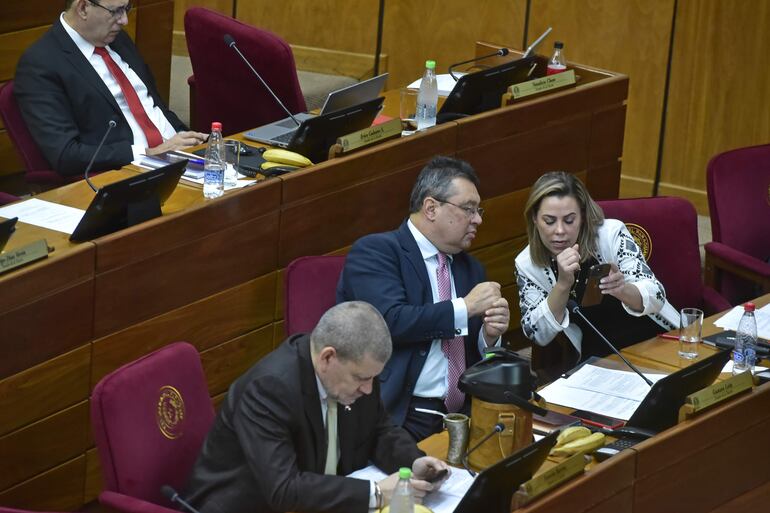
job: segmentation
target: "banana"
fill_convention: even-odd
[[[298,169],[298,167],[280,163],[276,162],[266,161],[261,164],[260,168],[263,170],[267,170],[274,167],[278,167],[291,168],[291,170]]]
[[[598,432],[596,432],[589,435],[567,443],[559,447],[554,447],[550,452],[551,456],[569,456],[580,453],[587,454],[603,446],[605,441],[605,434]]]
[[[299,167],[306,167],[313,164],[311,161],[302,155],[297,153],[282,149],[268,149],[263,154],[263,158],[267,161],[273,162],[281,164]]]
[[[591,431],[587,428],[583,426],[574,426],[563,429],[560,433],[557,438],[557,442],[555,447],[560,447],[568,443],[591,435]]]

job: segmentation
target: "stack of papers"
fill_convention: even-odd
[[[635,373],[604,368],[586,364],[568,378],[560,378],[543,389],[540,393],[549,403],[593,412],[623,420],[628,420],[637,408],[651,388]],[[644,374],[654,383],[663,378],[665,374]]]
[[[452,513],[455,509],[473,482],[474,479],[465,469],[451,468],[451,474],[438,491],[432,492],[426,495],[422,503],[434,513]],[[350,474],[349,477],[373,481],[379,481],[388,476],[375,466],[371,466],[361,469]]]
[[[441,96],[448,96],[454,87],[456,83],[455,79],[449,74],[437,74],[437,80],[438,94]],[[421,77],[407,86],[410,89],[419,89],[422,78]],[[461,72],[455,72],[454,74],[458,79],[467,73]]]
[[[71,235],[86,211],[84,210],[33,198],[28,200],[0,208],[0,217],[7,218],[18,217],[20,222],[62,232]]]
[[[735,307],[714,322],[715,325],[726,330],[737,330],[738,324],[744,312],[743,306],[741,305]],[[770,304],[769,304],[755,311],[755,315],[757,327],[757,335],[761,338],[770,339]]]

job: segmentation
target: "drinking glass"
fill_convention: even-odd
[[[419,91],[420,90],[408,88],[401,89],[400,104],[400,117],[402,121],[402,136],[410,135],[415,132],[417,127],[415,119],[417,103],[417,99]]]
[[[695,308],[683,308],[680,312],[679,356],[686,359],[694,359],[698,357],[699,353],[699,345],[701,341],[701,335],[703,320],[703,311]]]
[[[224,144],[225,162],[226,164],[224,176],[224,184],[226,190],[237,186],[238,173],[241,150],[241,142],[233,139],[224,139]]]

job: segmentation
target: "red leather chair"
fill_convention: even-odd
[[[707,189],[712,230],[712,242],[705,245],[706,257],[706,281],[714,287],[734,305],[770,291],[770,144],[766,144],[724,152],[712,158],[707,167]]]
[[[728,309],[731,305],[720,295],[710,287],[704,285],[702,279],[697,227],[697,214],[693,205],[684,199],[675,197],[652,197],[642,198],[599,201],[606,218],[622,219],[640,247],[650,267],[664,287],[668,301],[677,309],[688,307],[701,308],[709,315]]]
[[[289,45],[278,36],[205,8],[193,7],[186,11],[184,21],[187,44],[194,75],[188,81],[191,88],[191,123],[194,129],[208,133],[212,121],[222,121],[224,134],[236,133],[286,117],[283,110],[232,48],[228,47],[223,40],[224,34],[230,34],[243,54],[292,113],[304,112],[306,107],[297,76],[293,54]]]
[[[161,487],[166,484],[179,491],[183,488],[214,418],[214,410],[208,392],[207,384],[198,352],[191,344],[177,341],[116,370],[99,381],[91,395],[91,417],[92,429],[101,464],[104,490],[99,497],[100,504],[120,511],[133,513],[168,512],[172,504],[161,494]]]
[[[287,267],[285,271],[284,292],[284,311],[285,333],[291,335],[298,333],[308,333],[313,330],[320,318],[327,310],[336,304],[336,286],[344,265],[345,256],[307,256],[295,259]]]
[[[11,80],[0,87],[0,116],[17,153],[26,169],[25,179],[28,184],[36,186],[43,190],[55,187],[81,179],[81,177],[64,177],[52,169],[38,147],[27,127],[13,93],[13,81]]]
[[[21,198],[2,192],[0,192],[0,205],[3,205],[11,203],[15,201],[17,201]]]

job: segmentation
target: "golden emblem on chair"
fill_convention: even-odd
[[[626,223],[626,226],[632,236],[639,247],[645,261],[649,262],[652,255],[652,241],[648,232],[640,225],[633,223]]]
[[[156,418],[158,426],[162,434],[167,438],[171,440],[181,437],[183,433],[182,425],[185,417],[185,410],[184,401],[180,392],[173,386],[168,385],[160,388],[156,414]]]

